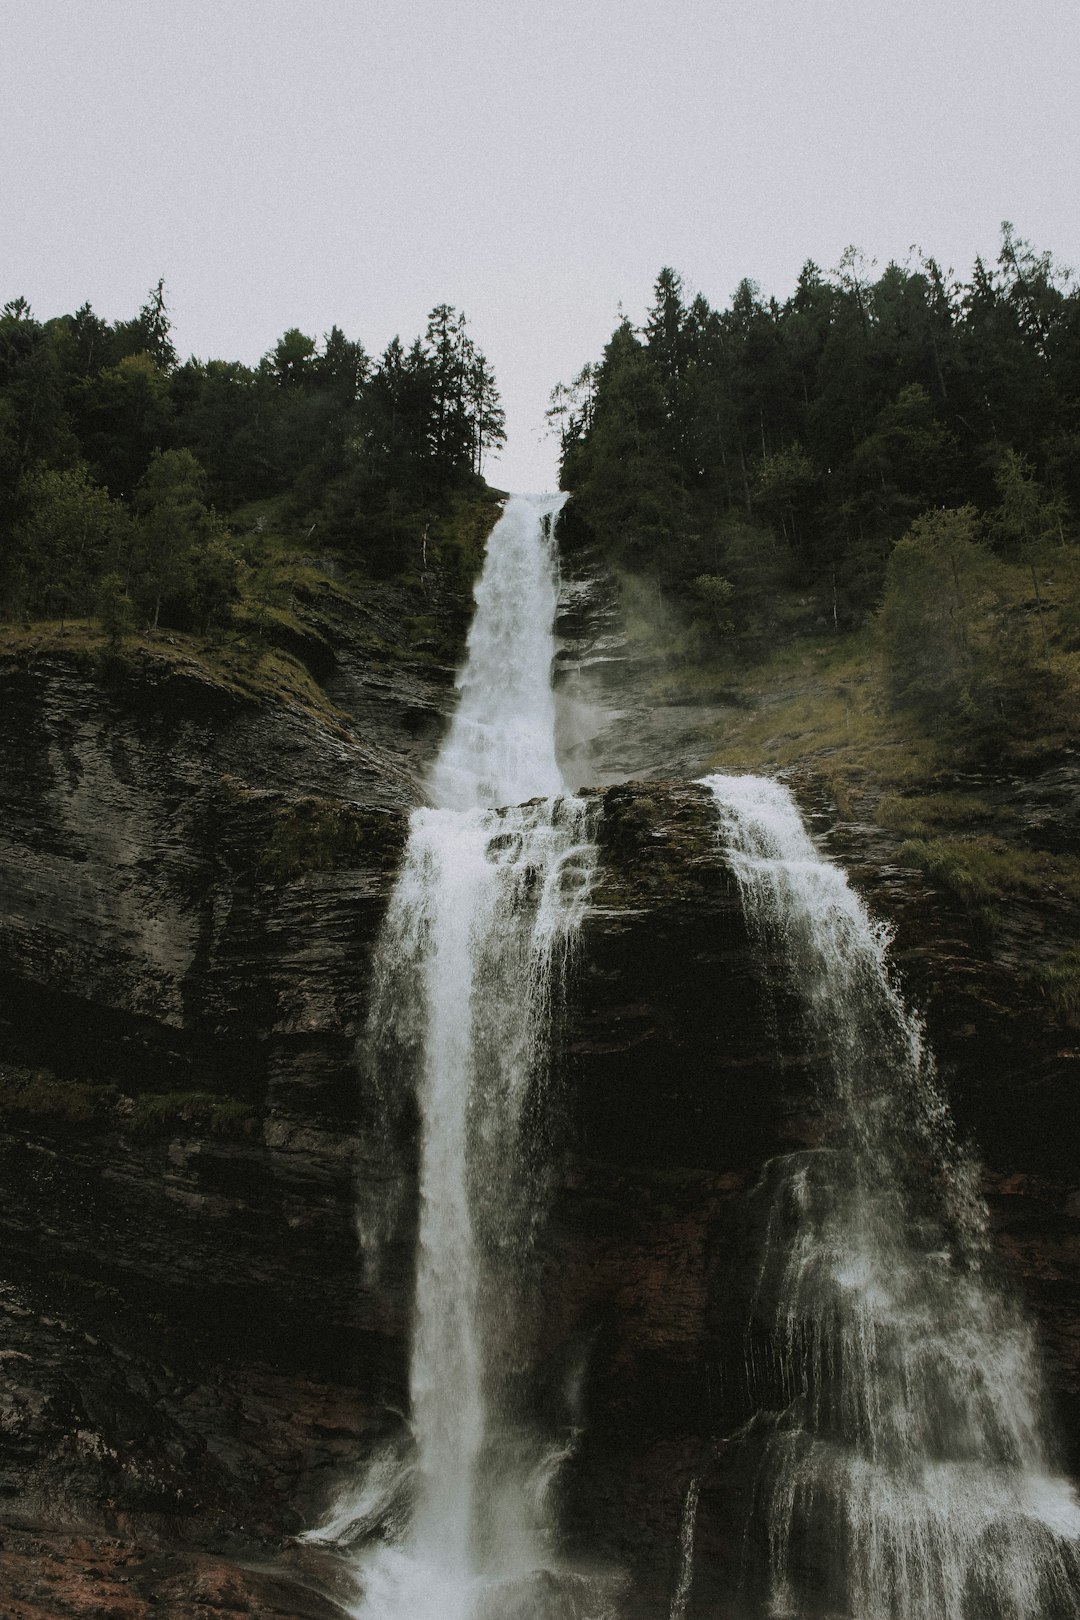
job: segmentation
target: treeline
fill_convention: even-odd
[[[232,534],[228,519],[250,503],[274,499],[278,521],[317,534],[312,545],[343,551],[352,564],[379,576],[395,573],[416,553],[418,540],[461,492],[481,488],[484,454],[505,439],[503,413],[489,364],[468,333],[464,316],[446,304],[432,310],[425,333],[407,347],[396,337],[377,361],[335,325],[322,341],[290,328],[255,368],[230,360],[178,360],[161,282],[132,320],[107,323],[86,304],[73,314],[38,322],[24,298],[13,299],[0,312],[0,612],[10,620],[101,613],[118,634],[130,621],[198,629],[222,620],[239,592],[253,546]]]
[[[921,512],[970,505],[979,513],[1037,506],[1036,524],[1065,531],[1080,511],[1080,292],[1048,254],[1036,252],[1006,224],[996,265],[977,261],[969,281],[959,282],[929,258],[876,275],[853,248],[830,275],[807,262],[790,299],[765,300],[752,280],[741,281],[728,308],[715,311],[701,295],[689,298],[674,270],[662,269],[643,330],[621,321],[599,361],[554,391],[549,414],[561,437],[563,481],[581,518],[629,568],[648,574],[750,640],[775,635],[778,614],[802,611],[783,601],[784,591],[810,593],[818,620],[850,627],[880,602],[892,548]]]

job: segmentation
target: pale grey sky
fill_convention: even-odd
[[[417,336],[436,301],[458,305],[494,367],[508,413],[509,446],[488,477],[515,490],[553,487],[556,450],[541,434],[549,390],[599,354],[623,306],[640,321],[663,263],[720,306],[745,274],[783,299],[808,256],[830,269],[850,242],[883,265],[915,243],[965,273],[977,252],[994,257],[1002,218],[1068,264],[1080,265],[1080,3],[1060,0],[511,0],[0,0],[4,89],[0,98],[0,301],[23,293],[43,319],[89,302],[108,319],[131,315],[163,274],[180,352],[256,361],[290,325],[319,336],[335,322],[377,354],[394,334]]]

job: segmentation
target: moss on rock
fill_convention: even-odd
[[[266,875],[285,882],[312,872],[335,871],[374,865],[383,871],[395,867],[404,842],[404,829],[400,821],[379,812],[365,811],[346,801],[310,795],[285,806],[275,817],[272,833],[259,861]]]

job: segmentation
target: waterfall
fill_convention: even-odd
[[[690,1480],[684,1500],[679,1533],[679,1554],[676,1583],[669,1614],[669,1620],[686,1620],[687,1606],[693,1579],[693,1565],[694,1541],[699,1493],[699,1480],[695,1477]]]
[[[416,810],[378,951],[368,1048],[382,1092],[412,1086],[419,1120],[419,1201],[410,1367],[410,1445],[405,1454],[378,1453],[362,1482],[313,1538],[360,1544],[355,1556],[364,1620],[471,1620],[515,1613],[516,1593],[550,1563],[545,1501],[561,1448],[536,1431],[521,1384],[527,1337],[527,1255],[543,1200],[542,1091],[548,1031],[568,951],[587,902],[593,862],[586,804],[566,792],[556,761],[551,677],[558,566],[552,527],[564,497],[514,497],[490,535],[455,716],[431,777],[435,807]]]
[[[801,1012],[807,1046],[819,1061],[827,1145],[781,1157],[768,1165],[760,1190],[768,1209],[756,1307],[783,1368],[779,1386],[756,1392],[776,1409],[754,1509],[765,1525],[769,1556],[768,1615],[837,1620],[1059,1620],[1080,1614],[1080,1509],[1069,1483],[1055,1473],[1043,1430],[1038,1363],[1028,1322],[993,1281],[985,1213],[970,1160],[957,1148],[920,1023],[905,1006],[887,962],[887,931],[871,920],[840,869],[818,856],[786,788],[758,777],[706,777],[717,804],[721,832],[762,961],[779,960]]]
[[[450,731],[433,770],[432,795],[435,804],[448,810],[513,805],[537,796],[557,797],[567,791],[555,756],[555,706],[551,675],[555,649],[553,627],[558,598],[558,574],[553,525],[566,496],[512,498],[488,541],[485,565],[475,593],[476,611],[468,634],[466,662],[456,682],[462,694]]]

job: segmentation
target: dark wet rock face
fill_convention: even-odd
[[[0,1227],[0,1590],[22,1616],[266,1614],[300,1620],[338,1613],[350,1590],[339,1565],[290,1539],[316,1522],[339,1484],[399,1421],[406,1397],[411,1259],[408,1212],[374,1287],[363,1277],[354,1218],[356,1184],[400,1177],[366,1129],[356,1048],[369,1004],[371,958],[412,806],[451,698],[449,673],[378,665],[338,604],[317,615],[322,677],[340,713],[237,695],[199,672],[137,657],[109,674],[58,656],[5,670],[0,718]],[[578,1434],[558,1501],[569,1553],[586,1572],[505,1595],[529,1613],[577,1614],[590,1570],[623,1572],[626,1620],[667,1613],[678,1574],[678,1528],[690,1479],[700,1486],[691,1617],[739,1614],[738,1573],[763,1555],[745,1540],[764,1365],[747,1372],[747,1334],[766,1205],[755,1193],[769,1159],[820,1139],[812,1056],[794,1047],[782,994],[768,991],[749,946],[737,888],[718,848],[710,795],[661,771],[664,719],[643,732],[632,712],[598,741],[581,687],[564,742],[601,782],[599,882],[578,948],[550,1077],[556,1175],[536,1262],[538,1303],[528,1370],[539,1423]],[[982,1143],[999,1246],[1038,1316],[1065,1433],[1080,1410],[1080,1194],[1076,1189],[1076,1036],[1032,1008],[1022,987],[869,822],[842,826],[809,780],[798,787],[811,819],[877,909],[894,920],[899,968],[927,1016],[962,1132]],[[1069,783],[1046,779],[1027,789],[1040,836],[1073,848]],[[578,654],[603,641],[587,591],[578,602]],[[697,768],[689,721],[679,765]]]
[[[582,546],[563,556],[555,682],[559,703],[558,741],[563,772],[572,786],[593,786],[656,778],[694,778],[704,773],[713,746],[711,739],[740,700],[736,695],[695,694],[676,682],[658,696],[659,677],[670,664],[664,645],[682,626],[662,613],[658,599],[648,595],[626,604],[597,547]]]
[[[581,1444],[567,1474],[567,1519],[582,1547],[634,1571],[623,1613],[655,1616],[676,1587],[679,1521],[689,1483],[697,1480],[696,1569],[687,1615],[753,1615],[748,1593],[764,1592],[767,1546],[747,1534],[770,1417],[786,1405],[770,1340],[751,1328],[770,1208],[768,1163],[828,1138],[813,1059],[798,1043],[800,1020],[783,1000],[782,979],[751,950],[735,883],[718,852],[709,799],[701,788],[659,781],[606,790],[599,833],[603,864],[595,911],[585,924],[564,1056],[577,1151],[553,1220],[554,1291],[561,1310],[548,1318],[559,1373],[582,1347]],[[1079,1471],[1080,1214],[1074,1146],[1080,1135],[1075,1043],[924,881],[896,863],[896,841],[872,826],[839,826],[811,780],[801,784],[807,818],[827,853],[845,862],[874,910],[895,927],[894,959],[909,994],[924,1011],[960,1136],[978,1149],[1005,1286],[1021,1290],[1040,1330],[1059,1459],[1070,1472]]]
[[[88,1613],[73,1570],[54,1582],[71,1528],[164,1546],[176,1540],[265,1560],[266,1546],[309,1523],[339,1475],[364,1448],[385,1397],[400,1396],[402,1320],[384,1305],[375,1313],[361,1283],[353,1215],[358,1109],[355,1044],[365,1013],[370,956],[425,763],[417,725],[392,749],[388,709],[423,712],[432,737],[449,699],[450,672],[382,674],[385,691],[355,692],[351,716],[243,696],[199,670],[137,655],[105,671],[58,655],[5,669],[0,744],[0,1163],[4,1186],[0,1308],[0,1497],[6,1522],[43,1536],[41,1592],[9,1571],[2,1590],[47,1614]],[[101,1575],[116,1613],[142,1613],[154,1585],[171,1615],[214,1609],[205,1570],[182,1599],[183,1572],[175,1559],[170,1576]],[[316,1597],[266,1597],[254,1576],[236,1574],[236,1610],[291,1615],[323,1612]],[[336,675],[344,684],[356,655],[342,635]]]

